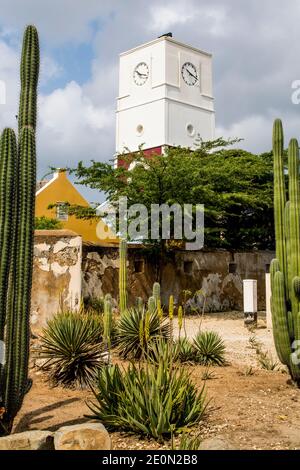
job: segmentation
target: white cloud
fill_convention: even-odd
[[[296,116],[298,114],[291,113],[283,113],[279,110],[273,110],[267,115],[253,115],[245,118],[226,127],[221,126],[216,128],[216,137],[233,138],[237,137],[245,140],[235,145],[235,147],[239,147],[255,153],[259,153],[268,152],[272,147],[272,132],[273,122],[275,118],[282,118],[285,134],[285,144],[287,147],[289,139],[294,138],[292,137],[298,138],[299,132],[299,128]],[[295,113],[299,110],[295,107]]]
[[[48,56],[42,56],[40,68],[40,85],[44,85],[46,83],[50,80],[55,79],[62,75],[63,71],[63,69],[52,57]]]
[[[157,5],[153,7],[151,12],[152,20],[150,21],[149,28],[155,30],[162,30],[162,34],[166,30],[177,24],[183,24],[190,20],[193,16],[192,12],[186,5],[184,6],[172,3],[166,6],[162,5]]]
[[[114,118],[109,109],[101,107],[96,107],[89,96],[84,93],[82,88],[76,82],[72,81],[63,88],[56,90],[48,96],[41,96],[39,100],[39,125],[38,134],[39,153],[46,161],[50,165],[62,165],[75,166],[79,160],[101,159],[103,152],[106,157],[111,157],[104,152],[108,151],[109,146],[105,145],[105,136],[110,133],[111,125]],[[40,163],[43,166],[42,160]]]

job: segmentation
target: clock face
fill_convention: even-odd
[[[140,86],[146,83],[147,80],[149,76],[149,70],[148,65],[144,62],[140,62],[135,68],[133,74],[133,78],[136,85]]]
[[[182,66],[181,71],[182,77],[184,81],[187,85],[191,86],[195,85],[198,81],[197,69],[196,68],[191,62],[185,62]]]

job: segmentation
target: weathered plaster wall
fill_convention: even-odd
[[[237,253],[219,250],[217,251],[204,251],[192,252],[178,251],[173,253],[164,264],[162,275],[162,300],[166,305],[170,294],[174,295],[176,303],[183,301],[183,290],[199,293],[189,302],[191,306],[202,307],[205,302],[205,311],[216,311],[237,309],[241,311],[243,307],[242,280],[252,278],[258,280],[258,310],[265,310],[265,273],[275,253],[259,251],[255,252]],[[109,292],[117,299],[118,295],[118,250],[114,248],[107,248],[90,245],[83,245],[83,296],[101,296]],[[156,261],[153,257],[147,256],[141,247],[134,246],[128,250],[128,281],[129,301],[133,303],[135,296],[141,296],[146,300],[151,293],[153,283],[156,279]]]
[[[81,274],[82,242],[81,237],[71,231],[65,230],[54,230],[48,231],[35,231],[34,262],[31,313],[31,324],[33,330],[42,328],[50,318],[62,308],[71,308],[76,309],[80,305],[81,295]]]

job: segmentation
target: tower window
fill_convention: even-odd
[[[142,135],[144,130],[143,125],[139,124],[136,129],[137,134],[138,136]]]
[[[68,219],[68,210],[67,205],[63,202],[57,202],[56,205],[56,216],[57,220],[63,221],[67,221]]]
[[[186,129],[189,136],[193,137],[195,134],[195,130],[193,125],[191,124],[187,124]]]

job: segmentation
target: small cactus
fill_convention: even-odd
[[[152,295],[150,298],[149,296],[148,303],[148,309],[150,313],[154,313],[156,310],[156,304],[155,299]]]
[[[127,308],[127,244],[126,240],[121,240],[120,242],[119,251],[120,256],[119,279],[119,304],[120,312],[121,314],[125,312]]]
[[[160,298],[161,293],[160,284],[157,282],[156,281],[153,285],[153,296],[155,300],[155,304],[157,308],[157,303]]]
[[[109,350],[111,346],[111,342],[112,322],[112,304],[111,302],[108,298],[104,303],[103,328],[104,326],[103,334],[103,338],[107,345],[107,347]]]
[[[142,313],[144,308],[144,303],[142,298],[141,297],[137,297],[136,300],[136,306],[139,312]]]

